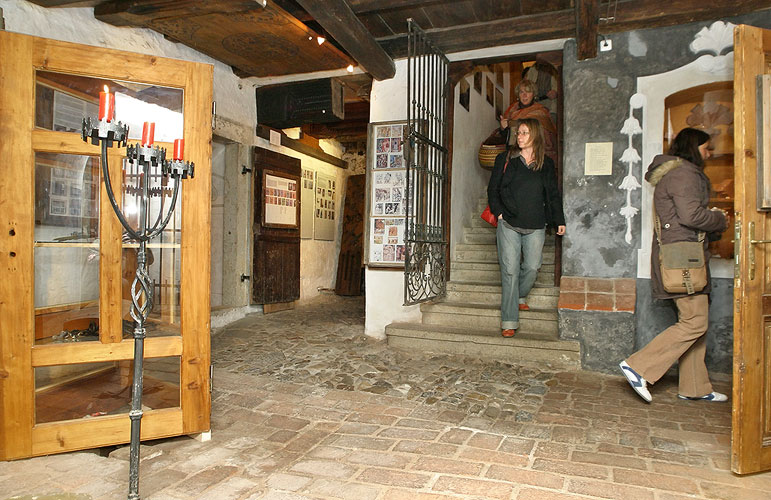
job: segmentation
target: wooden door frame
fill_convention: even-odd
[[[180,88],[184,90],[184,137],[186,141],[186,156],[196,163],[196,177],[186,180],[182,193],[181,290],[180,319],[183,336],[146,339],[145,357],[180,356],[180,408],[146,411],[142,421],[142,440],[210,430],[210,255],[211,127],[210,111],[213,69],[212,65],[168,59],[0,31],[0,128],[0,154],[6,166],[0,176],[3,211],[0,217],[0,264],[5,278],[0,281],[0,384],[0,409],[4,418],[0,426],[0,461],[130,442],[130,424],[127,414],[34,425],[34,367],[90,361],[133,360],[133,340],[122,340],[119,331],[100,336],[100,341],[77,344],[34,345],[34,149],[46,149],[40,142],[61,140],[57,148],[80,141],[76,149],[98,157],[99,147],[82,142],[77,134],[34,130],[35,72],[41,70]],[[120,296],[115,297],[115,290],[120,290],[120,239],[114,241],[116,227],[108,221],[102,228],[113,238],[100,249],[100,267],[119,266],[99,272],[101,277],[118,283],[100,283],[100,306],[111,309],[106,328],[111,329],[120,321]],[[103,190],[100,219],[114,216],[111,209],[105,214]]]
[[[735,209],[736,221],[734,291],[734,341],[731,470],[739,475],[771,469],[771,390],[767,379],[770,359],[768,325],[771,308],[771,291],[767,290],[766,269],[771,266],[768,246],[750,244],[750,225],[755,227],[754,238],[758,240],[771,239],[771,225],[765,221],[771,216],[757,210],[757,189],[758,183],[757,160],[758,147],[756,132],[756,79],[743,76],[764,74],[767,70],[766,54],[771,53],[771,31],[740,24],[735,30],[734,47],[734,107]],[[754,256],[756,270],[751,280],[750,267]]]

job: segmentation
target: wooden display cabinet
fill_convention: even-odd
[[[135,244],[125,239],[104,188],[99,147],[82,141],[79,122],[85,117],[96,117],[99,91],[107,84],[116,95],[116,119],[129,124],[129,143],[138,142],[143,120],[156,122],[156,144],[170,150],[174,138],[185,138],[186,159],[195,163],[195,177],[184,181],[175,214],[161,237],[150,242],[149,272],[155,282],[155,304],[146,325],[142,440],[208,431],[210,427],[210,231],[212,66],[74,44],[0,31],[0,123],[2,168],[0,172],[0,265],[4,273],[0,286],[0,459],[7,460],[130,442],[129,411],[133,360],[133,321],[129,314],[130,286],[135,270]],[[109,177],[123,210],[129,213],[136,200],[136,174],[123,168],[124,147],[108,149]],[[161,200],[168,203],[170,190],[156,171],[157,193],[150,211],[159,212]]]
[[[704,171],[711,183],[710,206],[724,209],[729,215],[729,229],[723,233],[721,239],[710,244],[710,253],[725,259],[733,258],[734,249],[732,232],[734,207],[734,151],[733,128],[733,81],[713,83],[685,89],[666,98],[665,103],[666,120],[665,124],[664,151],[668,150],[670,142],[681,129],[688,127],[696,128],[709,133],[711,137],[712,157],[706,161]]]

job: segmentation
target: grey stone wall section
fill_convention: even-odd
[[[575,40],[571,40],[565,44],[563,78],[564,103],[563,194],[568,231],[563,240],[563,275],[594,277],[636,277],[637,250],[640,245],[640,214],[633,219],[632,244],[625,243],[626,220],[618,212],[626,203],[626,192],[618,188],[627,173],[627,166],[617,160],[628,146],[628,138],[619,132],[629,114],[629,99],[636,92],[636,77],[666,72],[687,64],[698,58],[688,48],[696,33],[714,21],[655,29],[641,30],[611,35],[613,51],[599,53],[595,59],[577,61]],[[584,176],[584,150],[586,142],[613,142],[614,154],[613,173],[609,176]],[[738,24],[749,24],[771,29],[771,11],[767,11],[722,20]],[[632,205],[640,209],[640,189],[632,192]],[[642,153],[641,136],[636,135],[632,144]]]
[[[626,203],[626,192],[618,188],[627,173],[627,165],[618,160],[628,145],[628,138],[619,132],[629,114],[629,99],[636,91],[637,77],[666,72],[690,63],[698,57],[687,48],[697,32],[717,20],[609,35],[614,50],[600,53],[593,60],[577,61],[575,40],[567,42],[564,49],[563,84],[564,99],[563,196],[568,231],[563,240],[562,275],[607,278],[637,278],[637,251],[640,246],[640,213],[632,220],[632,244],[625,243],[626,221],[618,212]],[[559,310],[560,336],[580,340],[582,344],[582,366],[586,369],[607,372],[616,372],[615,364],[645,344],[677,319],[671,301],[655,302],[651,299],[649,279],[637,279],[637,307],[634,315],[607,312]],[[706,359],[709,372],[728,374],[732,369],[733,319],[732,312],[733,296],[732,279],[714,279]],[[612,142],[614,151],[612,176],[584,176],[584,151],[586,142]],[[760,12],[719,20],[771,29],[771,9]],[[641,209],[640,189],[632,193],[631,205]],[[632,145],[642,154],[642,138],[637,134]],[[640,166],[636,165],[636,175],[641,183]]]
[[[605,373],[618,374],[618,363],[632,352],[635,344],[635,315],[631,313],[596,311],[579,311],[564,309],[559,311],[559,325],[561,338],[579,340],[581,345],[581,364],[583,369]]]

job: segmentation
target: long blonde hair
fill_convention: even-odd
[[[545,143],[543,135],[543,131],[540,122],[534,118],[523,118],[525,119],[518,120],[515,127],[512,127],[511,133],[516,134],[521,125],[525,125],[530,133],[533,144],[533,148],[535,164],[534,170],[539,170],[543,167],[545,152]],[[519,152],[518,142],[515,139],[514,144],[509,153],[510,158],[515,152]]]

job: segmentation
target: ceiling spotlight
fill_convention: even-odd
[[[317,36],[317,41],[319,45],[322,45],[326,40],[326,38],[322,36]]]
[[[309,42],[311,40],[313,40],[313,36],[309,35],[308,38]]]
[[[349,73],[352,73],[354,69],[353,65],[351,64],[346,68]]]

